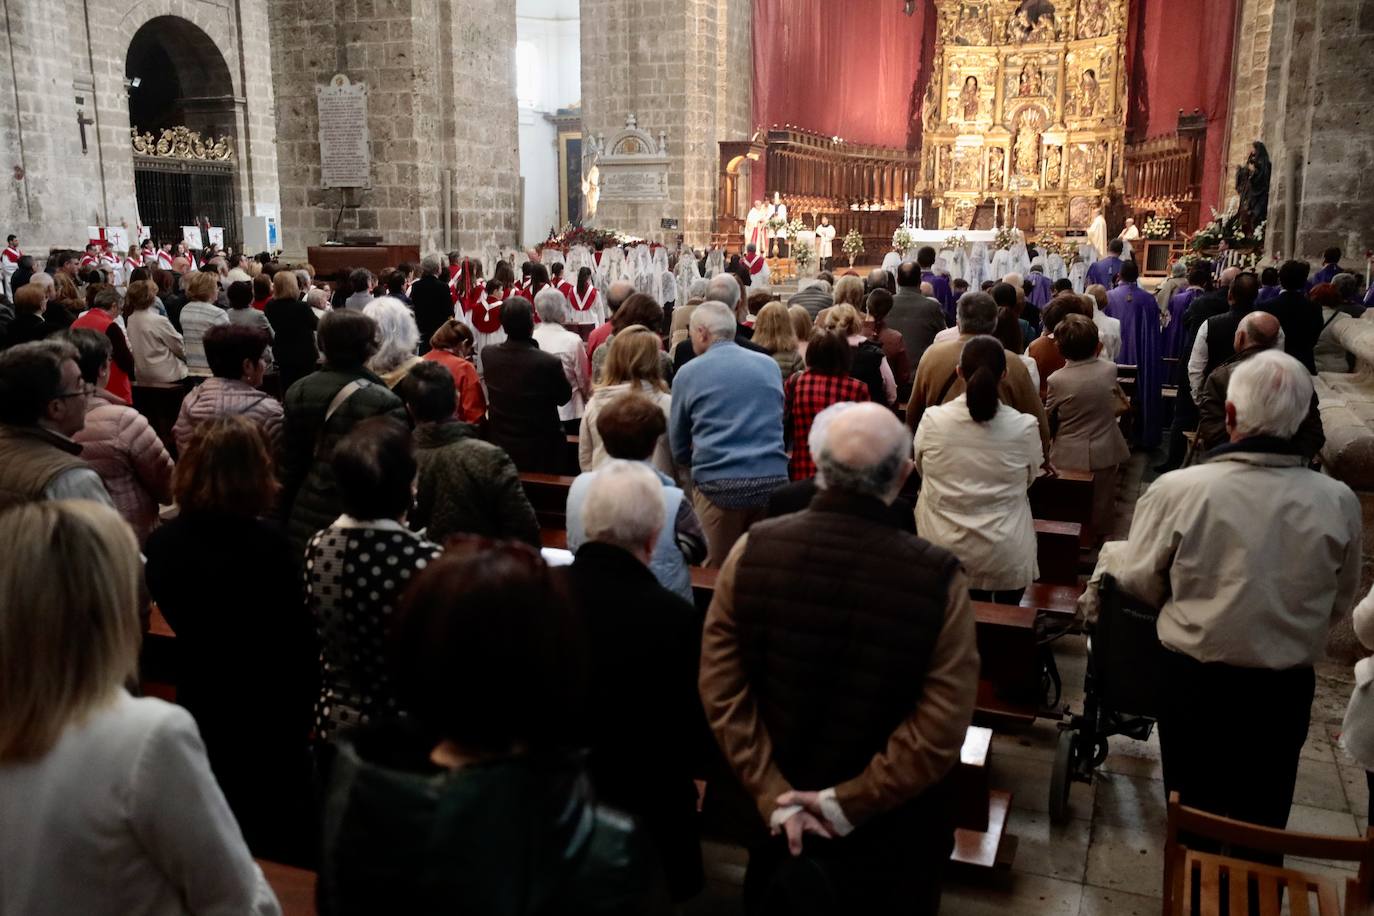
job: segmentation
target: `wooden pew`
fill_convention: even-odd
[[[268,883],[276,895],[281,907],[283,916],[316,916],[315,895],[317,879],[316,873],[290,866],[259,859],[257,863],[261,868]]]
[[[561,529],[566,527],[566,510],[567,492],[574,478],[568,476],[526,472],[519,475],[528,499],[534,509],[541,528]]]
[[[1074,469],[1058,469],[1058,477],[1039,477],[1031,487],[1029,493],[1033,517],[1049,521],[1075,522],[1081,525],[1084,545],[1088,546],[1093,536],[1094,476],[1091,471]]]
[[[1034,523],[1037,541],[1037,553],[1040,574],[1036,581],[1049,584],[1071,586],[1079,583],[1079,553],[1083,527],[1079,523],[1051,521],[1036,519]]]

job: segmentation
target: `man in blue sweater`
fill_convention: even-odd
[[[690,320],[690,340],[697,357],[683,366],[674,379],[669,441],[677,464],[691,469],[694,505],[708,543],[707,566],[719,566],[733,545],[752,523],[765,517],[769,495],[788,481],[783,429],[784,396],[780,373],[771,357],[746,350],[735,343],[735,315],[721,302],[704,302],[695,309]]]
[[[1108,252],[1107,256],[1093,263],[1088,269],[1086,285],[1101,285],[1110,291],[1115,287],[1124,262],[1121,257],[1124,247],[1122,240],[1113,238],[1108,244],[1107,248]]]

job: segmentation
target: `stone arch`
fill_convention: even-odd
[[[156,132],[164,128],[183,125],[207,135],[235,135],[236,111],[233,72],[220,48],[205,30],[191,20],[174,15],[158,15],[146,20],[130,38],[124,61],[124,76],[129,88],[128,108],[131,127]]]

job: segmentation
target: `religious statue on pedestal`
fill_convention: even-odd
[[[1099,94],[1099,87],[1094,69],[1084,70],[1077,96],[1078,112],[1081,117],[1092,117],[1097,105]]]
[[[1058,146],[1050,146],[1046,152],[1046,187],[1057,188],[1061,185],[1062,163],[1062,149]]]
[[[1013,172],[1019,176],[1034,177],[1039,175],[1040,131],[1042,125],[1039,111],[1033,107],[1023,109],[1018,119],[1018,126],[1014,146]]]
[[[1238,218],[1242,227],[1247,234],[1252,233],[1255,228],[1266,221],[1272,168],[1265,144],[1255,141],[1244,165],[1236,170],[1236,189],[1239,199]]]
[[[993,148],[989,154],[988,165],[988,184],[991,188],[1000,189],[1004,186],[1005,177],[1004,172],[1005,152],[1000,148]]]
[[[979,103],[979,90],[977,78],[971,75],[965,79],[959,98],[964,120],[972,121],[977,118]]]
[[[1077,27],[1077,35],[1079,39],[1095,38],[1106,34],[1108,23],[1106,5],[1105,0],[1079,0],[1079,11]]]

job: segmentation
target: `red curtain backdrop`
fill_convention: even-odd
[[[918,142],[919,114],[928,74],[922,67],[925,44],[927,12],[933,14],[933,6],[923,0],[916,15],[907,17],[899,0],[753,0],[754,121],[763,128],[789,123],[824,135],[839,135],[851,143],[914,148]]]
[[[753,0],[753,108],[755,125],[765,128],[789,123],[821,134],[840,136],[853,143],[917,149],[920,143],[920,112],[929,78],[936,30],[932,0],[918,0],[917,14],[907,18],[897,0]],[[1173,132],[1179,110],[1199,109],[1208,116],[1207,154],[1203,192],[1204,207],[1217,204],[1228,121],[1236,0],[1132,0],[1126,53],[1131,95],[1131,123],[1140,138]],[[755,183],[755,195],[762,195],[762,185]]]
[[[1140,139],[1171,133],[1176,128],[1179,109],[1190,114],[1197,108],[1208,118],[1204,179],[1202,187],[1203,219],[1209,218],[1208,206],[1218,206],[1223,187],[1224,153],[1229,124],[1232,61],[1236,18],[1236,0],[1132,0],[1127,59],[1131,97],[1131,125]]]

